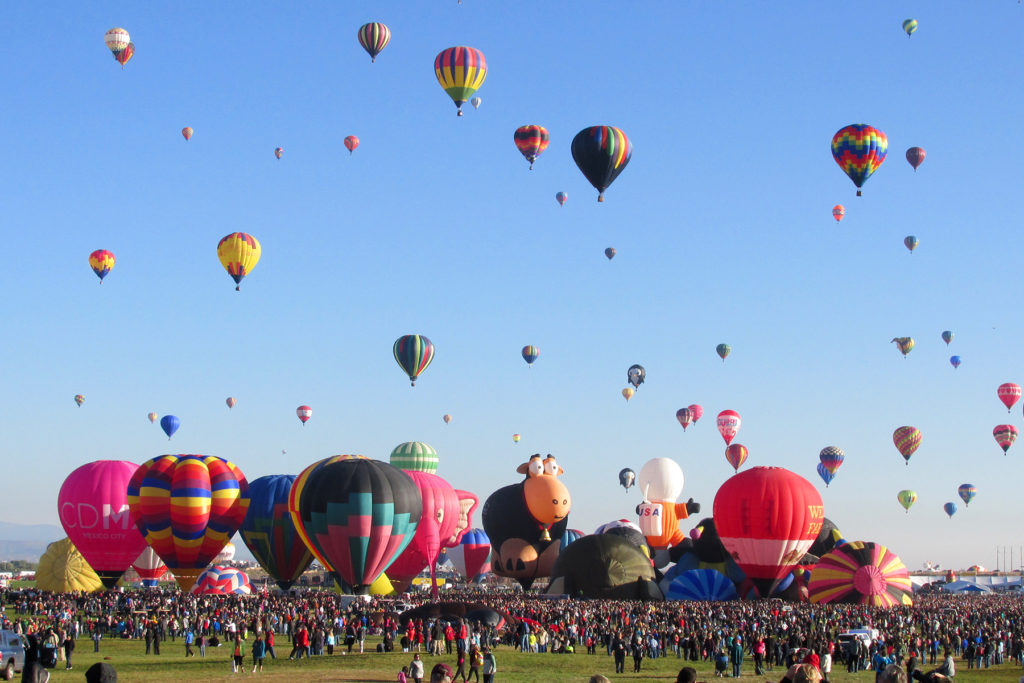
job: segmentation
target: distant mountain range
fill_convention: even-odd
[[[6,522],[0,522],[0,560],[8,561],[19,560],[36,562],[45,551],[48,544],[61,539],[66,535],[62,527],[50,524],[21,524]]]

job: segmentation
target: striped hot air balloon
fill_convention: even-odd
[[[837,547],[822,557],[811,574],[808,590],[811,603],[850,603],[882,607],[894,607],[902,605],[912,605],[912,586],[908,570],[898,556],[883,545],[870,542],[854,541]]]
[[[101,285],[103,280],[110,272],[115,264],[115,257],[113,253],[104,249],[100,249],[91,253],[89,257],[89,265],[100,280]]]
[[[483,85],[487,75],[487,62],[482,52],[472,47],[458,46],[442,50],[435,59],[435,75],[440,85],[451,98],[457,107],[457,116],[463,116],[461,106]]]
[[[730,444],[725,450],[725,456],[730,465],[734,468],[734,472],[738,472],[739,467],[743,465],[747,459],[748,455],[748,449],[741,444]]]
[[[827,446],[820,451],[819,455],[819,459],[821,463],[830,473],[835,474],[839,468],[843,463],[845,459],[845,454],[841,448],[833,446]]]
[[[969,483],[959,485],[958,490],[958,494],[965,503],[966,506],[969,506],[970,502],[977,496],[977,487]]]
[[[240,291],[240,283],[259,262],[261,254],[261,245],[255,237],[241,232],[234,232],[221,239],[217,248],[217,255],[222,265],[232,277],[236,284],[236,291]]]
[[[435,350],[433,344],[427,337],[420,335],[404,335],[394,342],[393,354],[396,361],[409,377],[413,386],[421,373],[429,366],[433,359]]]
[[[1018,437],[1018,430],[1014,425],[1006,424],[1002,424],[996,426],[993,430],[993,435],[998,444],[1002,449],[1005,455],[1009,449]]]
[[[714,569],[706,568],[702,569],[693,569],[682,572],[673,579],[669,585],[665,596],[667,600],[705,601],[723,601],[736,600],[739,596],[732,581],[722,573]]]
[[[439,456],[436,450],[428,444],[421,442],[404,442],[393,449],[389,458],[390,464],[402,470],[419,471],[436,474],[439,462]]]
[[[244,571],[229,567],[214,565],[205,570],[198,578],[191,590],[191,594],[208,595],[228,595],[232,594],[247,595],[252,592],[250,581],[248,576]]]
[[[313,556],[298,533],[288,508],[289,493],[296,475],[268,475],[250,482],[248,491],[249,505],[247,514],[239,532],[243,540],[257,561],[282,590],[287,590],[302,574],[313,560]]]
[[[203,569],[209,565],[242,524],[248,509],[248,483],[243,473],[232,463],[222,458],[205,455],[163,455],[149,460],[138,468],[128,484],[127,499],[132,519],[148,543],[174,574],[182,590],[190,590]]]
[[[517,148],[529,163],[531,171],[534,163],[538,157],[549,146],[549,133],[545,127],[537,125],[525,125],[516,129],[514,136],[514,142]]]
[[[599,192],[598,202],[603,202],[605,191],[629,163],[632,153],[632,144],[623,131],[613,126],[593,126],[584,129],[575,136],[571,144],[571,153],[575,162],[585,177]]]
[[[909,459],[920,446],[923,436],[920,430],[911,426],[902,426],[895,430],[893,436],[893,440],[896,447],[905,460],[907,465],[909,465]]]
[[[861,189],[865,181],[878,169],[885,159],[888,143],[886,135],[881,131],[866,124],[852,124],[841,129],[834,135],[831,145],[833,157],[842,170],[849,176],[857,188],[857,196],[861,196]]]
[[[464,533],[461,542],[457,545],[447,549],[447,555],[461,575],[469,582],[483,574],[490,571],[490,562],[491,546],[490,541],[483,529],[471,529]]]
[[[521,353],[524,360],[531,366],[539,356],[539,348],[533,345],[528,345],[523,347]]]
[[[307,405],[300,405],[296,410],[296,414],[298,418],[303,425],[312,417],[313,411],[311,407]]]
[[[1002,383],[997,390],[997,395],[1000,401],[1006,406],[1009,413],[1014,405],[1019,401],[1022,395],[1022,387],[1015,383]]]
[[[816,470],[819,476],[825,483],[827,488],[835,476],[834,473],[829,471],[824,464],[819,462],[816,467]]]
[[[375,62],[375,58],[387,45],[390,41],[391,37],[391,33],[389,28],[385,24],[377,22],[373,22],[362,25],[357,32],[357,36],[360,44],[363,48],[371,57],[371,62]]]

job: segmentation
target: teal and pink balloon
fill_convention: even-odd
[[[568,197],[567,193],[561,191],[556,193],[555,198],[561,207],[566,203]]]
[[[941,333],[941,337],[944,342],[948,345],[952,341],[954,337],[954,332],[947,330]]]
[[[945,512],[950,518],[957,512],[957,508],[956,503],[948,502],[944,504],[943,508]]]
[[[731,352],[731,346],[725,343],[721,343],[716,346],[716,353],[719,355],[723,362]]]
[[[1015,383],[1002,383],[997,390],[997,395],[999,399],[1007,408],[1008,414],[1014,405],[1019,401],[1022,395],[1022,387]]]
[[[916,172],[917,168],[922,164],[926,157],[926,153],[924,149],[919,147],[911,147],[906,152],[906,159]]]
[[[845,455],[842,449],[834,446],[829,446],[822,449],[819,454],[819,458],[820,462],[830,473],[835,474],[844,461]]]
[[[404,335],[394,342],[393,354],[396,361],[409,377],[413,386],[421,373],[429,366],[433,359],[435,352],[434,345],[427,337],[420,335]]]
[[[977,496],[977,488],[972,484],[966,483],[960,485],[958,488],[958,494],[965,504],[965,505],[969,507],[970,502]]]
[[[993,430],[993,435],[997,443],[1002,449],[1005,455],[1009,449],[1016,440],[1018,436],[1018,430],[1014,425],[1006,424],[1002,424],[996,426]]]
[[[603,202],[605,191],[630,162],[632,151],[632,144],[622,130],[611,126],[592,126],[580,131],[574,138],[571,144],[571,155],[584,176],[599,192],[598,202]]]
[[[919,240],[916,236],[910,235],[904,238],[904,243],[905,247],[911,252],[915,250],[919,244]]]
[[[603,251],[606,257],[609,261],[613,259],[617,253],[616,249],[612,247],[608,247]]]
[[[313,556],[297,531],[288,508],[289,493],[296,475],[266,475],[249,483],[248,491],[249,507],[239,532],[244,542],[260,565],[282,590],[288,590],[311,564]]]
[[[888,143],[886,135],[881,131],[866,124],[852,124],[841,129],[834,135],[831,145],[832,153],[836,162],[854,183],[857,188],[857,196],[861,196],[861,189],[864,183],[882,164],[886,156]]]
[[[955,355],[950,357],[950,363],[954,368],[958,368],[961,365],[962,361],[961,357],[959,355]]]
[[[58,515],[68,537],[99,577],[106,589],[113,588],[123,574],[147,547],[146,541],[132,521],[127,498],[128,484],[138,468],[135,463],[117,460],[99,460],[78,467],[65,480],[58,494]]]
[[[827,487],[834,478],[836,473],[830,472],[821,462],[817,466],[817,473],[822,479],[825,483]]]
[[[521,353],[523,358],[530,367],[539,356],[539,348],[533,345],[528,345],[523,347]]]
[[[165,434],[167,435],[169,440],[178,429],[180,426],[180,422],[179,418],[173,415],[165,415],[160,420],[160,425]]]

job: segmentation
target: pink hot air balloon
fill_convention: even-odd
[[[684,408],[677,410],[676,417],[685,432],[685,429],[694,421],[692,411],[688,408]]]
[[[73,471],[63,483],[58,496],[58,511],[61,522],[70,540],[99,576],[105,587],[112,588],[132,563],[147,548],[147,543],[130,518],[127,496],[128,484],[139,466],[128,461],[100,460],[82,466]]]
[[[998,388],[997,393],[1000,400],[1007,407],[1008,413],[1012,408],[1020,399],[1022,395],[1022,387],[1014,383],[1003,383]]]
[[[1002,449],[1005,455],[1010,447],[1018,437],[1018,429],[1013,425],[1003,424],[995,427],[993,431],[993,435],[998,444]]]
[[[724,410],[717,415],[717,427],[725,442],[729,446],[741,427],[741,417],[736,411],[730,410]]]
[[[313,412],[311,407],[306,405],[301,405],[296,409],[296,413],[298,417],[303,425],[311,418]]]
[[[432,595],[436,601],[438,592],[435,573],[437,559],[443,547],[452,547],[460,543],[465,532],[472,526],[472,510],[478,505],[478,498],[470,493],[453,489],[449,483],[437,475],[421,471],[403,470],[415,483],[421,495],[422,503],[422,515],[411,542],[386,570],[388,578],[393,582],[403,583],[415,577],[425,568],[429,570],[432,580]]]
[[[698,404],[693,404],[687,407],[691,412],[693,424],[696,424],[703,415],[703,408]]]
[[[142,582],[145,587],[157,587],[159,580],[169,571],[166,565],[159,557],[151,547],[147,547],[137,559],[133,562],[132,567],[138,574]]]

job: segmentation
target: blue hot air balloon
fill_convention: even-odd
[[[950,357],[950,363],[954,368],[958,368],[961,364],[961,358],[958,354]]]
[[[977,496],[977,488],[972,484],[966,483],[958,486],[958,494],[965,503],[969,507],[969,503]]]
[[[173,415],[165,415],[160,420],[160,426],[167,435],[169,440],[178,429],[180,425],[180,422],[179,418]]]
[[[248,483],[249,506],[245,519],[239,530],[243,540],[259,563],[283,590],[287,590],[309,566],[313,559],[313,555],[300,537],[288,508],[289,493],[296,475],[267,475]]]
[[[817,471],[819,475],[826,484],[826,488],[836,475],[827,468],[822,462],[817,465]]]
[[[665,597],[669,600],[712,601],[723,601],[734,600],[739,597],[732,581],[722,573],[714,569],[704,568],[684,571],[674,578],[669,585]]]
[[[943,508],[945,512],[950,518],[957,512],[957,508],[956,503],[948,502],[944,504]]]

